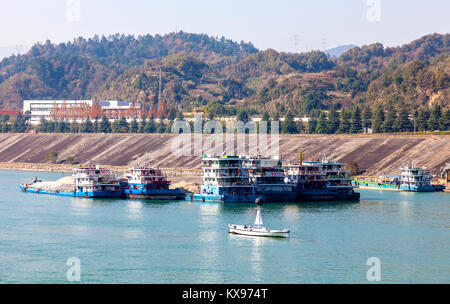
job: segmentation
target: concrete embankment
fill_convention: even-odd
[[[177,156],[172,153],[172,144],[176,136],[170,135],[88,134],[0,134],[0,168],[15,169],[43,170],[47,168],[59,171],[68,171],[72,166],[64,165],[65,160],[69,157],[73,157],[75,164],[83,164],[91,161],[96,164],[100,164],[108,166],[125,167],[143,162],[162,168],[171,168],[171,175],[198,175],[201,165],[200,156]],[[280,153],[284,159],[294,162],[298,162],[299,152],[302,151],[305,160],[313,157],[321,159],[324,151],[329,159],[344,162],[356,162],[366,174],[399,174],[399,167],[414,160],[417,166],[426,167],[436,175],[440,168],[450,161],[450,137],[445,135],[421,135],[417,136],[397,135],[281,135],[279,146]],[[51,151],[58,152],[57,164],[46,165],[46,156]],[[247,142],[254,142],[251,137]]]

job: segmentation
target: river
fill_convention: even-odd
[[[366,264],[370,257],[378,258],[381,283],[450,283],[450,193],[419,193],[361,190],[361,203],[265,204],[262,211],[265,226],[271,228],[291,228],[291,237],[287,239],[257,238],[228,235],[227,224],[252,224],[256,213],[254,204],[231,205],[182,202],[161,202],[121,200],[83,199],[25,193],[19,192],[18,184],[30,182],[36,175],[43,180],[57,180],[65,174],[21,171],[0,171],[0,283],[69,283],[67,259],[74,258],[80,262],[81,283],[368,283],[367,273],[371,266]]]

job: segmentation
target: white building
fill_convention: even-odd
[[[32,125],[36,125],[40,123],[41,117],[47,120],[51,120],[51,112],[55,105],[59,106],[65,103],[68,108],[73,107],[78,107],[81,105],[86,104],[92,107],[93,101],[91,100],[25,100],[23,107],[23,113],[30,110],[31,116],[30,121]]]
[[[55,117],[63,117],[68,120],[82,122],[84,120],[88,113],[83,110],[83,105],[91,107],[95,104],[92,100],[24,100],[23,113],[30,111],[31,115],[31,119],[30,121],[32,125],[38,125],[42,119],[51,120]],[[98,104],[101,108],[101,115],[106,115],[108,118],[113,120],[118,119],[122,116],[129,118],[136,118],[140,117],[140,103],[127,101],[99,101]]]

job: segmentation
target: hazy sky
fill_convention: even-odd
[[[351,43],[359,45],[380,42],[387,46],[402,45],[429,33],[450,33],[450,0],[276,0],[162,0],[158,1],[146,0],[43,0],[36,1],[27,0],[0,0],[0,46],[23,45],[29,46],[38,41],[44,42],[47,38],[54,42],[65,42],[78,36],[91,37],[96,34],[124,33],[129,34],[163,34],[180,30],[187,32],[200,33],[229,38],[236,41],[252,41],[257,48],[263,49],[272,48],[282,51],[304,51],[308,49],[323,49]],[[295,34],[299,38],[295,49]],[[77,2],[81,3],[78,15]]]

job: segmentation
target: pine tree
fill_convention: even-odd
[[[340,133],[349,133],[350,131],[351,125],[350,118],[351,120],[351,115],[349,111],[345,109],[342,109],[340,113],[340,125],[338,131]]]
[[[12,128],[13,132],[19,133],[23,133],[26,132],[28,126],[27,123],[25,116],[20,113],[18,113],[15,118]]]
[[[47,133],[48,131],[48,121],[43,117],[41,117],[40,123],[38,127],[38,131],[42,133]]]
[[[450,110],[447,110],[443,116],[442,117],[440,121],[440,126],[441,130],[447,131],[450,130]]]
[[[119,121],[118,124],[118,132],[116,133],[129,133],[130,129],[130,127],[125,117],[123,116],[122,116]]]
[[[362,130],[362,124],[361,113],[358,106],[356,106],[352,114],[351,119],[351,124],[350,133],[360,133]]]
[[[154,119],[154,115],[152,113],[150,117],[150,118],[147,124],[146,125],[145,130],[144,128],[145,133],[154,133],[156,132],[156,128]]]
[[[290,111],[288,111],[282,125],[282,133],[289,134],[294,134],[298,133],[297,126],[294,120],[294,116],[292,112]]]
[[[379,107],[374,108],[372,118],[373,116],[372,123],[372,131],[375,133],[380,133],[383,131],[382,126],[383,128],[384,118],[385,120],[384,114],[382,108],[378,106]]]
[[[339,128],[339,114],[336,110],[334,106],[333,105],[330,109],[329,113],[328,111],[327,119],[326,123],[327,127],[326,133],[331,134],[332,134],[336,133]]]
[[[442,114],[441,109],[439,105],[435,105],[437,106],[434,106],[431,112],[430,117],[428,121],[428,126],[430,131],[440,130],[440,121]]]
[[[139,129],[139,125],[136,119],[134,117],[131,123],[130,130],[131,133],[138,133]]]
[[[143,115],[139,124],[139,133],[145,133],[145,129],[147,124],[147,118],[144,116]]]
[[[107,116],[104,115],[101,120],[101,121],[99,125],[98,132],[101,133],[111,133],[112,129],[111,130],[111,125],[107,117]]]
[[[81,124],[81,133],[93,133],[93,126],[92,122],[89,117],[87,117],[85,122]]]
[[[413,125],[411,120],[410,120],[408,112],[404,109],[402,109],[398,114],[395,120],[394,125],[394,130],[398,132],[409,132],[413,131]]]
[[[264,111],[263,116],[262,114],[261,122],[267,122],[267,134],[271,132],[270,119],[269,115],[267,111]]]
[[[366,129],[372,128],[372,112],[368,109],[366,109],[363,113],[363,128],[367,128]]]
[[[417,127],[419,131],[427,131],[428,129],[428,121],[430,117],[430,113],[428,110],[424,110],[420,112],[419,112],[417,120]]]
[[[327,123],[326,116],[324,112],[321,112],[316,126],[315,133],[322,134],[326,134],[327,132]]]
[[[391,110],[390,112],[389,110],[385,116],[385,119],[382,125],[382,132],[385,133],[391,133],[398,130],[395,129],[394,121],[395,123],[395,115],[393,111]]]
[[[53,133],[56,132],[56,125],[54,121],[49,121],[48,124],[47,132],[49,133]]]
[[[94,120],[93,129],[93,133],[98,133],[99,131],[98,132],[99,128],[99,118],[97,115]]]
[[[80,127],[79,123],[75,122],[72,122],[70,125],[70,133],[79,133],[80,131]]]

